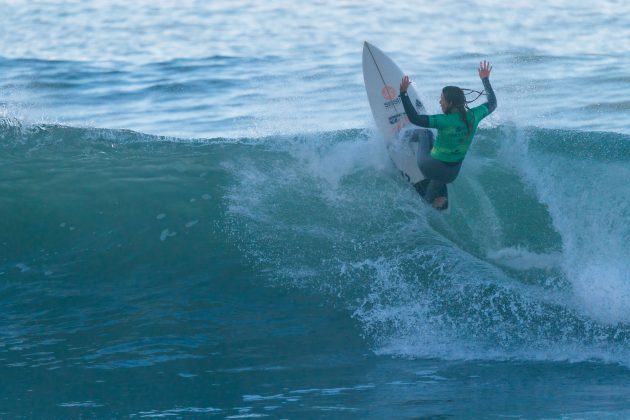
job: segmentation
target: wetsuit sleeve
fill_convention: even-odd
[[[429,123],[429,117],[426,115],[422,115],[418,114],[416,110],[413,106],[411,100],[406,92],[400,94],[404,109],[407,116],[410,122],[421,127],[432,128]]]
[[[488,98],[488,101],[483,105],[486,105],[488,109],[488,114],[492,113],[496,108],[497,106],[497,102],[495,94],[491,85],[488,77],[482,78],[482,82]]]

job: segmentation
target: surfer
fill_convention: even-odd
[[[404,76],[400,85],[400,95],[406,113],[411,123],[421,127],[437,129],[437,138],[434,142],[433,132],[426,130],[417,130],[414,135],[419,143],[417,156],[419,169],[430,181],[425,193],[425,198],[435,209],[444,209],[447,204],[447,198],[441,195],[445,189],[445,185],[454,181],[458,175],[464,158],[468,150],[480,121],[494,111],[497,106],[497,101],[489,80],[489,76],[492,69],[490,63],[484,60],[480,65],[478,71],[488,98],[487,102],[469,110],[464,92],[461,88],[454,86],[447,86],[443,88],[439,103],[444,114],[432,115],[419,115],[413,105],[407,93],[407,89],[411,83],[408,76]]]

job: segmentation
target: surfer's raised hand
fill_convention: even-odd
[[[479,76],[482,80],[483,79],[489,76],[491,72],[492,68],[491,64],[487,61],[485,60],[481,62],[480,61],[479,70],[478,68]]]
[[[400,93],[406,93],[409,86],[410,86],[411,82],[409,79],[410,78],[406,75],[405,75],[402,80],[400,86]]]

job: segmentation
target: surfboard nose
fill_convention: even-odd
[[[370,53],[373,48],[372,43],[371,45],[368,41],[364,41],[363,46],[363,57],[365,61],[370,55]]]

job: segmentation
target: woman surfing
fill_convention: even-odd
[[[417,131],[414,135],[419,143],[417,157],[419,169],[426,178],[430,181],[423,197],[436,209],[445,209],[447,205],[447,198],[441,194],[445,189],[445,185],[454,181],[458,175],[463,161],[472,141],[480,121],[494,111],[497,106],[497,101],[489,80],[492,67],[489,62],[484,61],[480,63],[478,71],[488,98],[487,102],[469,110],[464,92],[461,88],[454,86],[447,86],[443,88],[439,103],[444,114],[432,115],[419,115],[414,107],[407,93],[407,89],[411,83],[408,76],[404,76],[400,85],[400,96],[407,116],[412,124],[422,127],[437,129],[437,137],[434,142],[433,133],[427,130]]]

